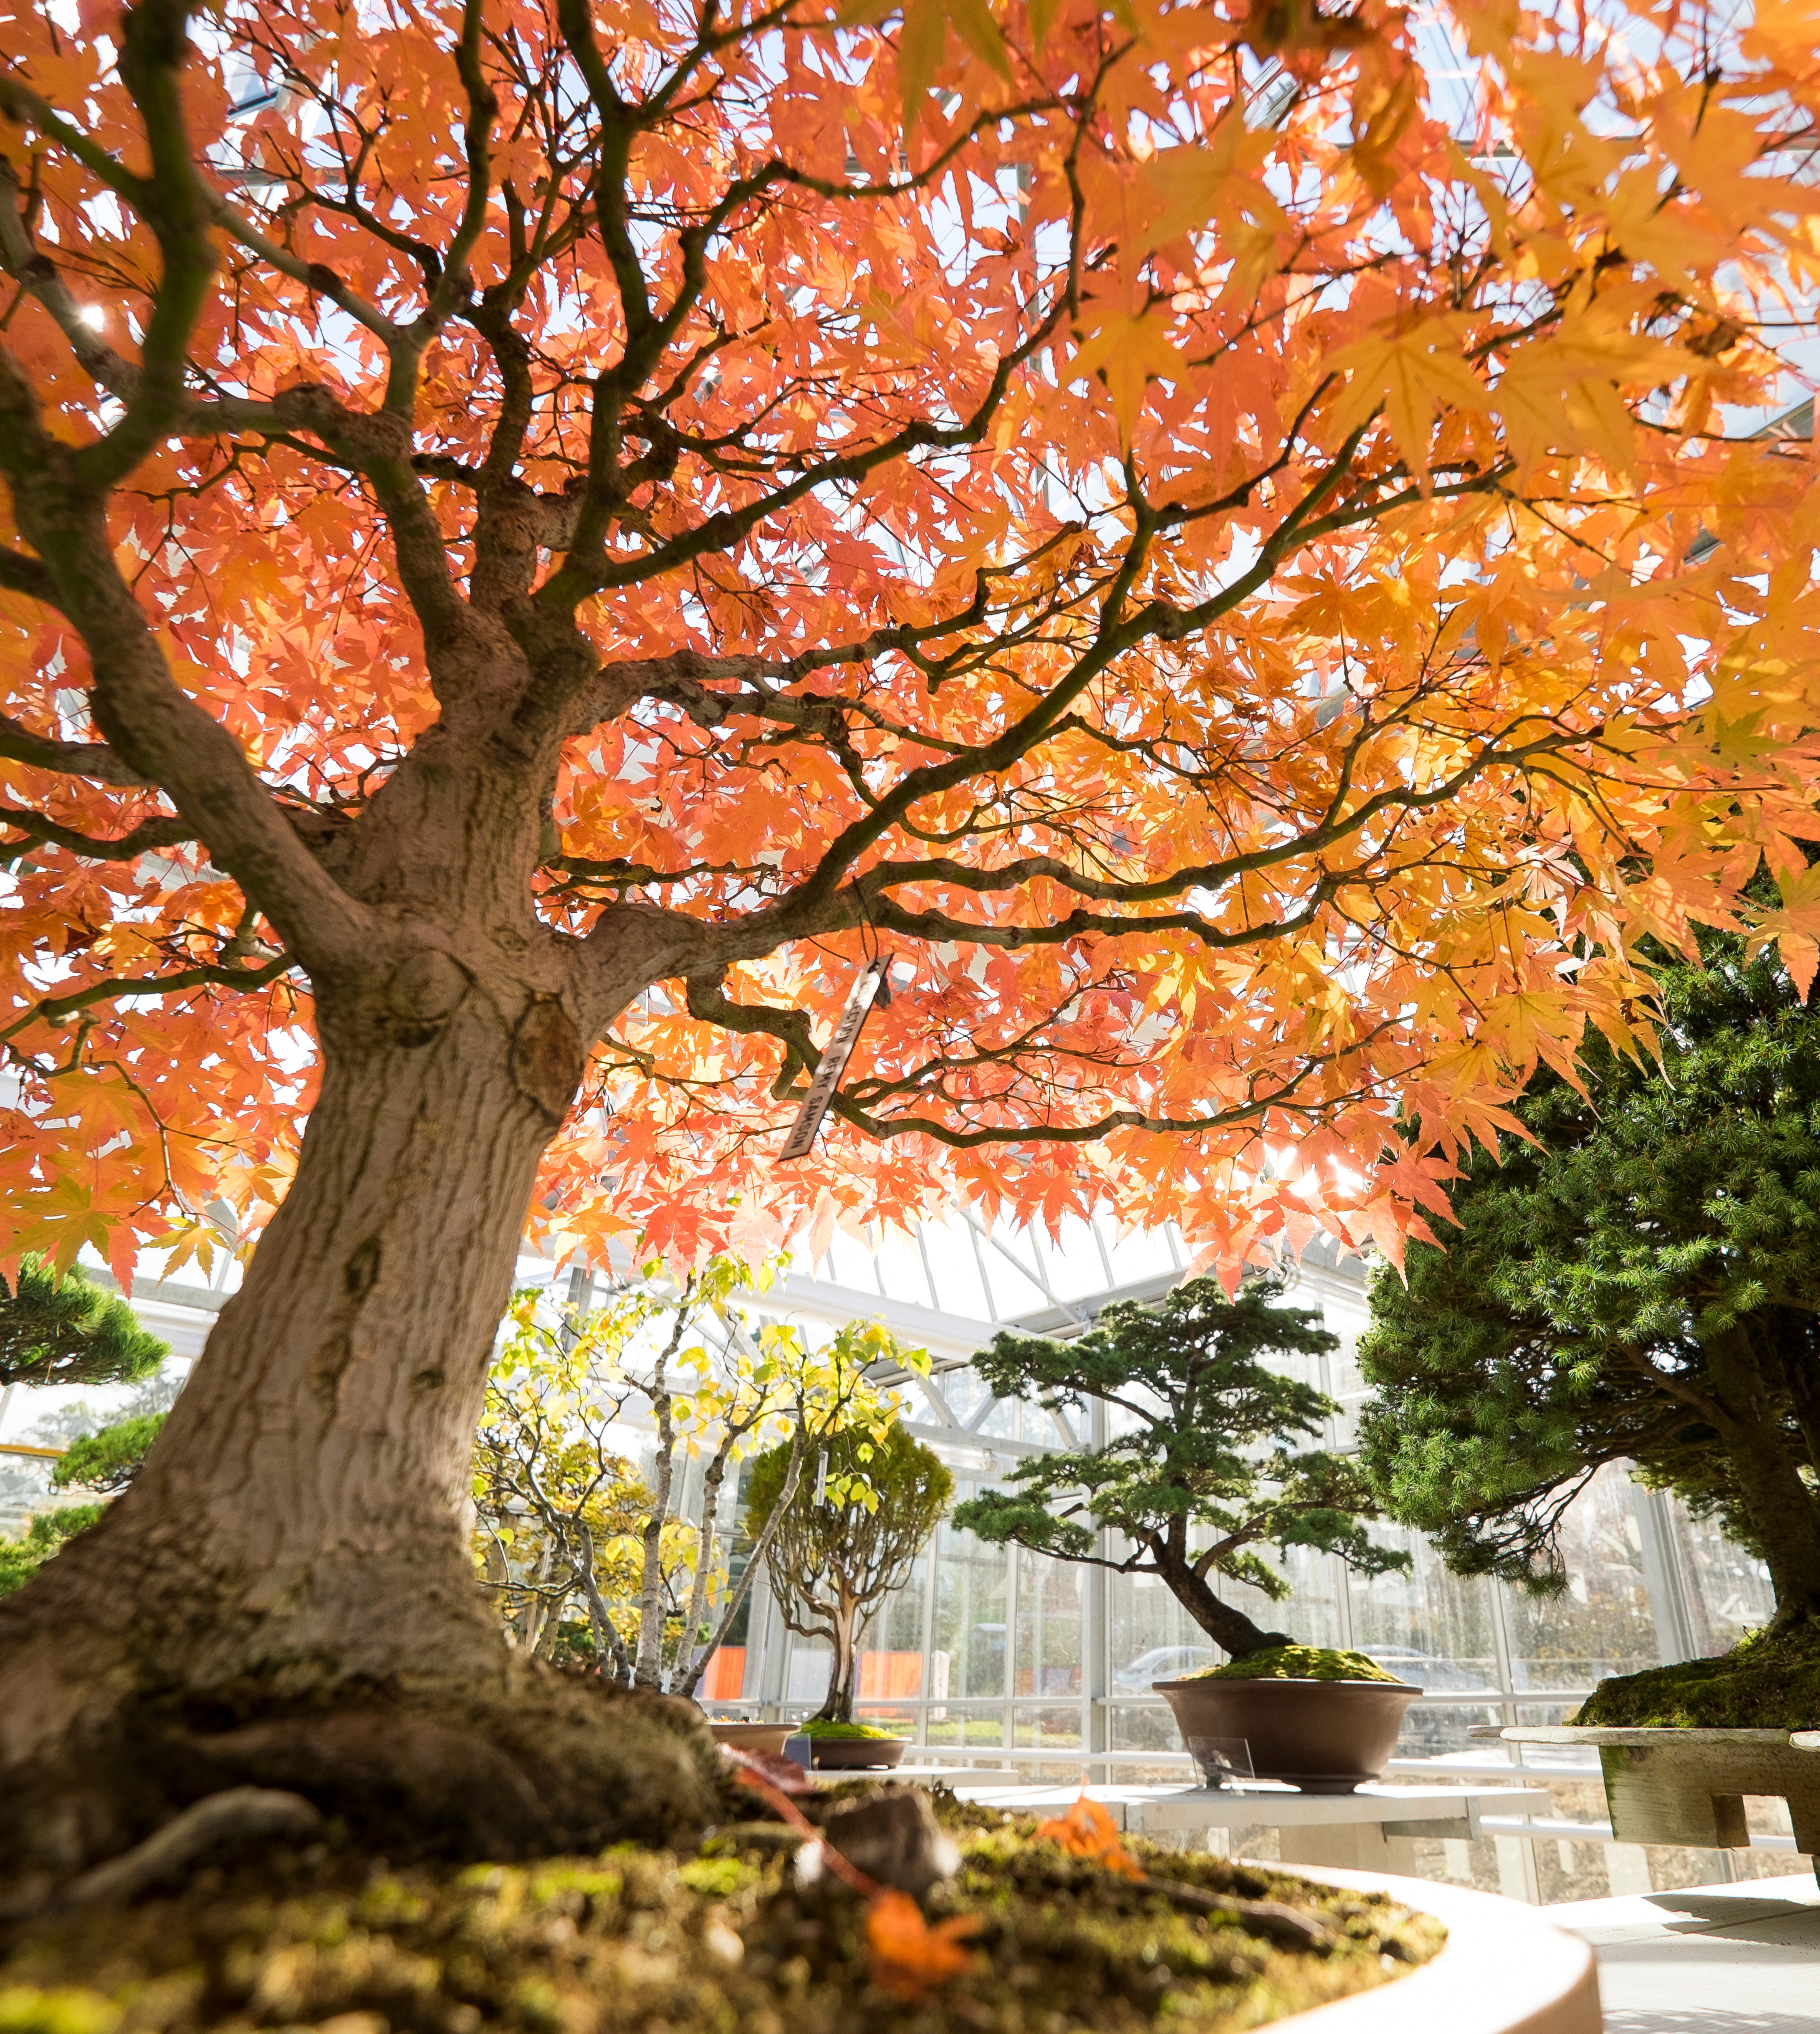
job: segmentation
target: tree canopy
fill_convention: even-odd
[[[1373,1325],[1359,1358],[1379,1395],[1364,1424],[1364,1458],[1388,1509],[1433,1534],[1454,1567],[1550,1584],[1559,1579],[1555,1533],[1563,1510],[1600,1464],[1627,1459],[1646,1482],[1673,1488],[1766,1559],[1784,1622],[1820,1618],[1820,1017],[1770,955],[1747,959],[1738,939],[1710,937],[1700,958],[1664,966],[1659,1060],[1592,1049],[1582,1086],[1541,1072],[1515,1110],[1526,1135],[1471,1158],[1447,1192],[1455,1222],[1437,1248],[1412,1243],[1403,1279],[1387,1268],[1372,1285]]]
[[[1619,934],[1724,913],[1750,861],[1812,830],[1803,726],[1812,623],[1806,450],[1723,422],[1774,399],[1816,200],[1795,166],[1817,84],[1811,36],[1784,10],[1738,32],[1702,6],[1442,9],[1429,35],[1401,10],[1059,6],[849,10],[473,1],[346,12],[341,0],[238,0],[192,21],[174,0],[66,30],[43,13],[15,22],[0,87],[0,261],[18,297],[5,336],[3,839],[13,861],[2,1026],[23,1088],[6,1118],[4,1200],[21,1242],[130,1252],[220,1192],[257,1229],[290,1176],[321,997],[371,974],[433,1026],[487,927],[511,923],[564,1004],[583,1099],[544,1159],[536,1222],[578,1239],[632,1228],[688,1252],[732,1229],[758,1255],[807,1214],[926,1205],[932,1175],[1038,1215],[1109,1199],[1247,1245],[1311,1212],[1388,1239],[1427,1187],[1387,1131],[1398,1094],[1428,1137],[1484,1128],[1498,1088],[1623,1015],[1634,989]],[[772,1180],[764,1166],[872,940],[898,956],[820,1158]],[[450,887],[455,813],[485,811],[489,877]],[[1768,914],[1812,966],[1814,906],[1799,888]],[[1302,1140],[1306,1168],[1255,1165],[1263,1139]]]
[[[40,1257],[28,1254],[21,1259],[9,1286],[0,1274],[0,1387],[137,1382],[157,1369],[170,1353],[167,1344],[141,1327],[126,1301],[97,1285],[76,1268],[62,1274]]]
[[[1255,1280],[1229,1300],[1217,1279],[1201,1278],[1176,1287],[1155,1310],[1131,1301],[1108,1305],[1086,1334],[1068,1343],[1001,1331],[975,1364],[996,1396],[1033,1401],[1068,1417],[1099,1411],[1104,1443],[1044,1454],[1011,1469],[1011,1489],[989,1492],[956,1507],[955,1524],[994,1543],[1014,1542],[1057,1557],[1160,1577],[1201,1628],[1236,1658],[1294,1642],[1288,1634],[1266,1631],[1214,1590],[1210,1575],[1250,1586],[1278,1602],[1292,1592],[1259,1548],[1300,1546],[1334,1553],[1364,1575],[1406,1565],[1407,1556],[1374,1544],[1358,1520],[1373,1504],[1364,1479],[1345,1455],[1303,1445],[1338,1409],[1310,1383],[1271,1365],[1271,1358],[1316,1356],[1339,1346],[1314,1311],[1279,1305],[1280,1284]],[[1129,1551],[1103,1552],[1098,1533],[1106,1527],[1124,1537]]]

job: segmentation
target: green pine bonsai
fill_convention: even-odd
[[[13,1288],[0,1278],[0,1387],[141,1383],[159,1368],[169,1354],[168,1345],[141,1328],[126,1301],[95,1285],[76,1268],[59,1277],[46,1261],[29,1255],[23,1259]],[[166,1417],[156,1411],[134,1415],[72,1443],[52,1472],[53,1486],[84,1488],[112,1495],[129,1482]],[[0,1541],[0,1598],[16,1592],[70,1538],[99,1519],[104,1506],[93,1503],[66,1506],[32,1517],[22,1537]]]
[[[0,1388],[17,1384],[34,1386],[137,1382],[158,1368],[169,1353],[167,1344],[141,1328],[126,1300],[94,1285],[77,1267],[59,1277],[45,1259],[28,1254],[21,1259],[16,1282],[9,1289],[0,1277]]]
[[[1363,1424],[1363,1460],[1387,1511],[1433,1534],[1456,1571],[1503,1575],[1544,1589],[1560,1586],[1556,1531],[1565,1507],[1600,1464],[1627,1459],[1644,1483],[1676,1491],[1697,1513],[1713,1515],[1766,1563],[1777,1608],[1757,1659],[1785,1684],[1792,1658],[1820,1653],[1820,1023],[1773,958],[1747,959],[1737,940],[1705,939],[1700,963],[1662,965],[1661,1064],[1625,1058],[1595,1041],[1583,1060],[1584,1094],[1549,1071],[1538,1073],[1516,1111],[1532,1143],[1511,1139],[1501,1158],[1477,1152],[1447,1191],[1457,1222],[1439,1248],[1412,1244],[1403,1278],[1384,1270],[1372,1285],[1373,1326],[1359,1357],[1380,1397]],[[1638,1721],[1629,1683],[1606,1682],[1581,1721]],[[1687,1702],[1655,1691],[1646,1706],[1667,1721],[1688,1721]],[[1678,1681],[1714,1678],[1718,1662],[1666,1671]],[[1732,1662],[1729,1721],[1747,1719]],[[1796,1707],[1820,1709],[1820,1676]]]
[[[854,1726],[860,1631],[866,1613],[907,1579],[913,1562],[933,1535],[952,1493],[954,1479],[933,1450],[914,1440],[895,1420],[876,1428],[850,1428],[827,1439],[815,1477],[804,1474],[791,1492],[791,1447],[787,1442],[754,1457],[747,1496],[746,1530],[760,1539],[780,1502],[785,1507],[766,1552],[768,1571],[784,1621],[798,1636],[827,1638],[834,1653],[827,1696],[809,1730],[833,1724],[850,1728],[824,1735],[869,1734]]]
[[[1371,1491],[1345,1455],[1300,1444],[1319,1433],[1336,1406],[1318,1390],[1270,1366],[1271,1357],[1321,1354],[1339,1346],[1313,1311],[1279,1305],[1280,1282],[1259,1279],[1230,1300],[1214,1278],[1185,1282],[1154,1309],[1128,1301],[1107,1306],[1089,1332],[1070,1343],[1002,1331],[974,1364],[997,1396],[1033,1400],[1068,1417],[1096,1402],[1106,1409],[1110,1433],[1103,1447],[1068,1450],[1032,1458],[1009,1473],[1015,1489],[987,1493],[957,1507],[953,1522],[993,1543],[1013,1542],[1060,1558],[1160,1577],[1201,1630],[1237,1661],[1297,1643],[1289,1634],[1265,1630],[1215,1592],[1210,1577],[1252,1586],[1274,1603],[1291,1592],[1258,1549],[1300,1545],[1334,1553],[1366,1576],[1408,1566],[1408,1556],[1373,1544],[1360,1522],[1374,1511]],[[1123,1534],[1131,1551],[1114,1557],[1098,1552],[1098,1528]]]

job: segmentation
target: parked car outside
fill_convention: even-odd
[[[1113,1691],[1125,1694],[1148,1694],[1154,1682],[1180,1676],[1217,1663],[1218,1655],[1211,1646],[1180,1646],[1151,1648],[1113,1673]]]

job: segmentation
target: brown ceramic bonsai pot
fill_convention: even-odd
[[[785,1743],[795,1731],[793,1724],[746,1722],[711,1722],[708,1726],[716,1742],[737,1749],[782,1758]]]
[[[895,1767],[899,1765],[910,1740],[896,1737],[861,1738],[827,1738],[809,1737],[812,1767],[818,1770],[855,1770]]]
[[[1199,1676],[1153,1683],[1153,1688],[1169,1702],[1184,1743],[1192,1755],[1197,1739],[1243,1739],[1248,1745],[1254,1775],[1317,1794],[1345,1794],[1380,1776],[1396,1743],[1407,1706],[1423,1692],[1417,1685],[1372,1681]]]

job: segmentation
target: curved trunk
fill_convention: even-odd
[[[1200,1629],[1235,1661],[1274,1646],[1295,1642],[1283,1633],[1266,1631],[1241,1612],[1221,1601],[1186,1559],[1180,1556],[1160,1536],[1152,1536],[1149,1547],[1159,1576]]]
[[[833,1648],[829,1691],[816,1720],[850,1724],[854,1719],[858,1668],[857,1629],[861,1606],[844,1589],[839,1590],[832,1613]]]

